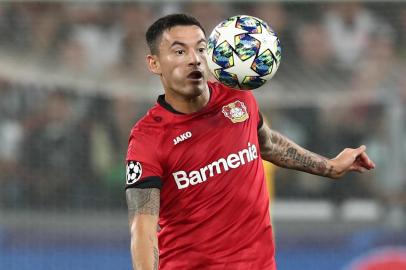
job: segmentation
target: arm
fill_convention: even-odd
[[[131,188],[126,190],[126,194],[129,216],[129,222],[131,238],[131,253],[134,270],[158,270],[159,255],[157,236],[157,227],[159,214],[160,194],[160,190],[156,188],[141,189],[137,188]]]
[[[339,178],[346,174],[349,171],[363,172],[374,168],[375,164],[370,160],[365,152],[366,147],[364,146],[354,149],[348,148],[344,149],[337,157],[330,159],[324,157],[309,151],[303,148],[279,133],[270,129],[265,122],[258,131],[259,146],[262,158],[275,164],[281,167],[298,170],[317,175],[333,178]]]

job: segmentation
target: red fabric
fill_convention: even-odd
[[[132,129],[127,159],[140,161],[143,172],[140,181],[149,176],[159,176],[162,180],[160,215],[159,223],[161,230],[158,235],[160,254],[160,270],[181,269],[251,269],[272,270],[276,269],[274,258],[274,246],[269,213],[269,202],[257,137],[257,127],[260,120],[256,101],[251,92],[230,89],[217,83],[208,83],[211,90],[210,102],[200,111],[188,115],[171,112],[158,103]],[[177,184],[175,176],[181,181]]]

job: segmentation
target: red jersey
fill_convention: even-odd
[[[156,187],[161,188],[159,223],[161,229],[158,234],[161,270],[178,269],[216,269],[271,270],[276,269],[274,258],[274,246],[269,211],[269,201],[259,147],[257,130],[262,121],[256,101],[251,92],[234,90],[217,83],[209,83],[210,99],[207,105],[200,111],[189,114],[184,114],[174,111],[164,100],[164,96],[159,97],[157,104],[132,128],[127,156],[128,165],[132,167],[127,169],[127,188],[139,188]]]

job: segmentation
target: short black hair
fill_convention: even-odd
[[[189,15],[185,14],[171,14],[160,18],[151,25],[148,29],[146,33],[146,40],[151,53],[152,54],[158,54],[158,41],[162,35],[165,30],[168,30],[176,26],[184,26],[195,25],[199,27],[205,35],[205,31],[203,27],[197,19]]]

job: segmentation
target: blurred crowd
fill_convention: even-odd
[[[243,14],[256,16],[268,22],[278,34],[283,48],[281,68],[270,84],[279,92],[308,96],[305,102],[283,107],[271,102],[262,109],[274,128],[311,150],[332,157],[345,147],[355,147],[362,143],[367,145],[378,169],[374,173],[364,176],[350,175],[341,183],[309,178],[314,177],[286,170],[277,170],[275,180],[276,198],[327,198],[338,202],[350,198],[375,198],[385,202],[405,205],[406,185],[406,138],[405,133],[406,77],[406,6],[403,2],[373,3],[277,3],[188,2],[170,3],[115,3],[88,4],[55,2],[0,3],[0,55],[10,56],[23,67],[32,66],[46,77],[56,72],[72,76],[128,82],[136,88],[143,88],[136,95],[96,90],[90,93],[81,90],[80,86],[46,85],[41,82],[26,82],[25,77],[2,72],[5,64],[0,65],[0,207],[121,207],[124,202],[124,160],[130,128],[146,111],[151,104],[151,89],[157,87],[145,64],[146,45],[144,39],[145,30],[157,18],[167,13],[182,12],[191,14],[199,19],[209,34],[215,25],[229,16]],[[317,100],[322,97],[328,102],[321,104]]]

